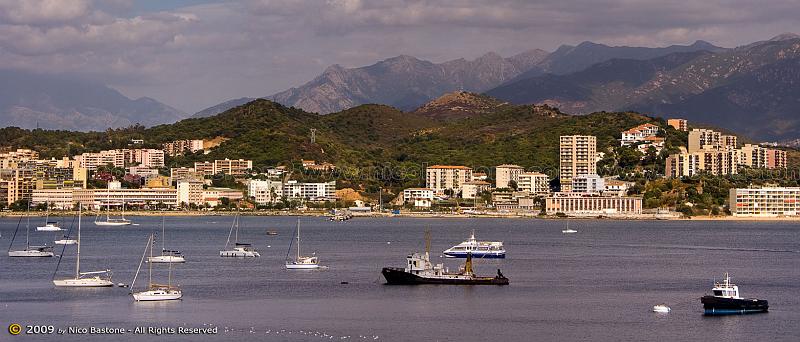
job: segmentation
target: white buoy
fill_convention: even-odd
[[[661,304],[653,306],[653,312],[660,313],[669,313],[671,310],[671,308],[665,304]]]

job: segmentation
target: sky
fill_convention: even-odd
[[[72,75],[104,83],[132,98],[148,96],[189,113],[235,98],[267,96],[311,80],[331,64],[357,67],[402,54],[437,62],[461,58],[472,59],[491,51],[507,56],[536,48],[552,51],[562,44],[574,45],[586,40],[611,45],[648,46],[652,47],[706,40],[719,46],[732,47],[770,38],[780,33],[800,31],[800,0],[672,0],[668,1],[630,0],[270,0],[0,0],[0,67],[52,74]]]

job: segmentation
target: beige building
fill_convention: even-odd
[[[549,194],[550,190],[549,183],[549,177],[544,174],[536,172],[524,172],[519,175],[518,186],[518,191],[525,191],[532,194],[537,195],[545,195]]]
[[[642,197],[616,196],[605,196],[594,194],[566,193],[556,193],[545,198],[546,214],[551,215],[562,213],[568,216],[636,216],[642,213]]]
[[[426,184],[427,188],[433,189],[436,195],[444,195],[446,190],[452,190],[455,195],[462,191],[462,185],[466,182],[472,180],[472,169],[468,167],[464,166],[438,165],[434,165],[426,168]]]
[[[669,178],[689,177],[704,173],[715,175],[728,175],[737,174],[737,168],[739,161],[739,151],[734,149],[711,148],[710,146],[706,146],[706,148],[692,152],[688,152],[681,146],[681,153],[670,155],[666,160],[665,176]]]
[[[572,190],[572,179],[578,175],[587,174],[596,174],[596,160],[597,156],[596,143],[596,136],[589,136],[576,135],[572,136],[560,136],[560,171],[561,191],[567,192]]]
[[[196,140],[193,139],[189,140],[178,140],[166,143],[162,145],[163,150],[166,154],[171,156],[182,155],[187,152],[192,153],[198,152],[203,150],[203,140]]]
[[[462,198],[467,199],[473,199],[480,196],[480,194],[491,189],[491,184],[487,182],[483,181],[469,181],[462,184]]]
[[[734,188],[730,189],[729,198],[729,207],[733,216],[748,217],[766,217],[789,216],[797,216],[800,212],[800,187],[764,187],[760,188]]]
[[[699,150],[703,148],[707,145],[714,147],[722,146],[722,134],[719,132],[707,129],[694,129],[689,132],[688,139],[688,152],[691,153]]]
[[[667,119],[667,124],[680,131],[688,131],[688,121],[685,119]]]
[[[63,189],[41,189],[33,190],[31,201],[32,205],[39,205],[37,204],[47,203],[51,208],[59,210],[71,210],[74,205],[73,193],[75,189],[69,188],[65,188]]]
[[[768,158],[767,167],[768,169],[783,168],[787,168],[787,152],[782,150],[770,149],[768,152]]]
[[[510,185],[512,181],[518,184],[519,175],[524,172],[524,168],[520,166],[511,164],[504,164],[495,167],[495,187],[499,189],[502,188],[511,188]]]
[[[177,191],[173,188],[156,188],[126,189],[113,186],[109,189],[75,189],[73,193],[74,201],[79,202],[86,206],[93,206],[98,209],[108,206],[120,208],[123,203],[127,206],[163,204],[169,206],[177,206]]]
[[[247,160],[241,159],[235,160],[225,159],[223,160],[216,160],[212,162],[207,161],[205,162],[195,162],[194,167],[195,171],[204,175],[205,176],[211,176],[219,174],[236,176],[240,175],[244,175],[253,168],[253,164],[252,160]]]

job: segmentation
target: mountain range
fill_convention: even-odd
[[[25,71],[7,70],[0,70],[0,121],[6,126],[15,126],[27,128],[39,127],[46,129],[91,130],[105,130],[109,128],[129,126],[137,123],[147,126],[176,121],[185,118],[187,114],[148,97],[130,99],[119,92],[102,84],[70,77],[45,75]]]

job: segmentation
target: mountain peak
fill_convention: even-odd
[[[494,108],[504,105],[505,103],[491,97],[461,90],[440,95],[441,96],[428,102],[413,112],[436,119],[453,119],[473,116],[489,112]]]

